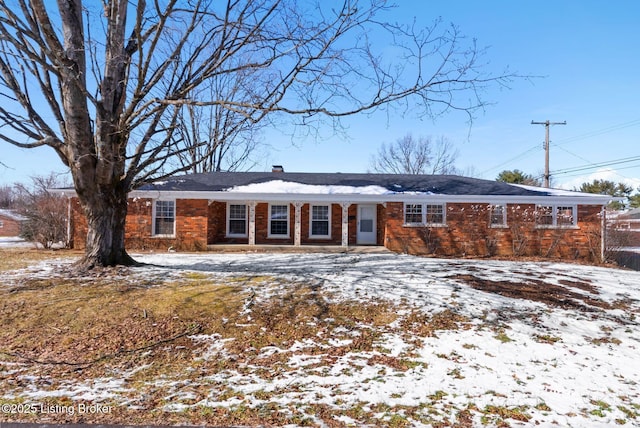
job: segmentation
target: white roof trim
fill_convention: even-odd
[[[130,192],[129,197],[158,199],[163,198],[188,199],[203,199],[221,201],[233,201],[280,202],[294,201],[305,202],[330,202],[337,203],[342,202],[363,203],[408,202],[414,201],[476,203],[501,204],[511,203],[552,204],[556,205],[560,204],[605,205],[612,201],[625,199],[602,195],[580,193],[576,196],[562,195],[527,196],[511,195],[453,195],[439,194],[405,193],[375,195],[365,194],[355,194],[281,193],[252,193],[217,191],[176,191],[139,190]]]
[[[319,193],[253,193],[218,191],[180,191],[134,190],[129,193],[129,197],[134,198],[167,199],[203,199],[219,201],[294,202],[312,202],[335,203],[345,202],[352,203],[416,202],[446,202],[504,204],[515,204],[519,203],[557,205],[606,205],[613,201],[624,201],[625,198],[605,195],[582,193],[572,193],[535,196],[521,195],[458,195],[415,193],[395,193],[374,195],[370,194],[344,193],[323,194]],[[68,197],[76,197],[75,189],[51,189],[51,191]]]

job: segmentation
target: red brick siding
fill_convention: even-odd
[[[376,245],[384,245],[384,238],[386,234],[386,207],[381,204],[377,204],[377,240]]]
[[[2,225],[0,228],[0,237],[15,237],[20,235],[21,229],[21,222],[14,219],[6,216],[0,215],[0,222]]]
[[[342,208],[340,204],[335,203],[331,204],[330,213],[330,238],[322,238],[310,237],[311,204],[304,204],[301,208],[301,243],[304,245],[341,245],[342,241]],[[315,205],[327,205],[325,204],[312,204]]]
[[[535,205],[525,204],[507,205],[507,227],[499,228],[489,226],[488,204],[450,203],[446,204],[446,227],[413,227],[404,225],[404,203],[388,203],[385,241],[385,245],[393,251],[415,254],[430,254],[446,256],[488,256],[493,255],[508,256],[515,255],[589,259],[596,258],[599,252],[600,206],[578,206],[578,222],[576,228],[561,228],[545,229],[535,228]]]
[[[293,204],[281,203],[277,203],[273,205],[288,205],[289,211],[288,237],[269,237],[270,226],[269,221],[269,216],[270,204],[266,203],[257,203],[255,211],[255,224],[256,244],[294,245],[294,236],[295,208]]]
[[[77,198],[73,198],[71,201],[71,224],[72,230],[70,240],[70,244],[72,248],[84,249],[86,244],[86,238],[88,230],[87,221],[83,211]]]
[[[152,220],[153,200],[144,198],[129,199],[125,233],[125,246],[130,249],[165,249],[172,247],[182,250],[201,250],[206,249],[208,223],[208,209],[206,200],[176,200],[175,237],[152,237]],[[76,197],[72,201],[73,248],[84,248],[87,232],[87,221],[78,201]]]
[[[397,201],[377,205],[377,245],[384,245],[394,251],[415,254],[430,254],[446,256],[509,256],[513,255],[555,257],[567,259],[597,259],[600,247],[600,206],[578,206],[577,212],[578,220],[576,228],[537,228],[535,224],[535,204],[507,204],[507,227],[489,227],[488,204],[446,203],[446,227],[410,227],[404,225],[404,204]],[[231,243],[248,244],[248,238],[230,238],[226,236],[227,222],[227,203],[202,200],[176,200],[176,238],[152,238],[152,199],[130,199],[127,218],[126,243],[128,248],[137,249],[174,247],[178,249],[205,249],[207,244]],[[314,239],[309,236],[310,204],[304,204],[301,208],[301,244],[306,245],[340,245],[342,240],[342,206],[335,202],[331,207],[331,239]],[[289,203],[289,236],[285,238],[268,238],[269,222],[269,203],[258,203],[256,207],[256,243],[292,245],[294,241],[295,221],[295,206]],[[76,248],[83,248],[87,230],[86,220],[75,198],[72,202],[73,240]],[[357,245],[357,204],[353,204],[348,209],[349,245]]]

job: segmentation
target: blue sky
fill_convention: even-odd
[[[640,2],[629,0],[610,2],[586,0],[524,2],[520,1],[420,1],[398,0],[398,8],[388,15],[390,21],[408,22],[415,19],[426,26],[439,16],[446,23],[453,22],[468,37],[477,39],[478,46],[489,48],[485,58],[487,71],[500,72],[506,67],[521,74],[544,77],[513,82],[510,89],[496,89],[483,95],[494,104],[478,114],[470,129],[464,114],[452,113],[435,121],[406,119],[381,115],[355,117],[346,121],[348,138],[334,137],[320,141],[304,140],[292,145],[289,137],[276,131],[264,134],[270,149],[256,169],[267,170],[274,164],[282,164],[286,171],[315,172],[365,172],[368,168],[370,159],[381,143],[394,141],[408,133],[418,136],[447,137],[459,151],[457,166],[462,170],[473,170],[476,176],[493,180],[501,170],[514,169],[541,176],[544,166],[544,126],[531,125],[531,121],[566,121],[568,125],[551,127],[551,171],[574,170],[551,176],[554,187],[571,188],[594,178],[604,178],[640,186],[640,22]],[[24,181],[31,175],[66,170],[50,149],[22,150],[3,144],[0,148],[0,160],[11,168],[0,167],[0,184]]]

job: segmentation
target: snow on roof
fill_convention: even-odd
[[[576,203],[598,205],[604,205],[617,198],[602,195],[583,193],[565,190],[510,184],[498,181],[451,175],[374,174],[364,173],[230,172],[213,172],[183,175],[145,184],[135,191],[135,196],[146,197],[158,197],[159,193],[169,197],[179,197],[216,199],[217,197],[238,199],[245,195],[257,198],[259,194],[282,197],[296,194],[325,201],[331,194],[335,201],[346,198],[359,198],[370,202],[396,200],[403,198],[420,198],[427,195],[437,198],[447,197],[459,201],[466,200],[475,202],[492,201],[541,201],[548,198],[549,203]]]
[[[375,185],[361,186],[363,187],[340,185],[314,185],[283,181],[284,180],[273,180],[267,182],[250,184],[241,186],[235,186],[227,190],[229,192],[254,193],[270,193],[305,194],[355,194],[378,195],[390,194],[395,193],[383,187]]]
[[[12,219],[18,221],[25,221],[28,219],[27,218],[23,216],[12,210],[4,209],[0,209],[0,216],[1,216]]]

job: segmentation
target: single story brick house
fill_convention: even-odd
[[[27,219],[23,216],[19,214],[12,210],[4,209],[0,209],[0,237],[16,237],[20,236],[22,229],[22,225]]]
[[[363,245],[382,246],[397,252],[446,256],[542,256],[575,259],[597,259],[601,256],[605,207],[612,198],[608,196],[532,187],[451,175],[404,175],[333,173],[286,173],[279,169],[269,172],[220,172],[184,175],[144,185],[130,194],[126,230],[126,246],[133,249],[160,249],[205,250],[217,245],[260,246],[271,245],[300,247],[317,245],[346,247]],[[73,244],[76,248],[84,246],[86,223],[77,200],[71,198]]]

